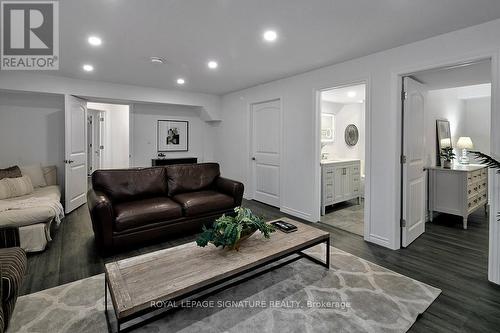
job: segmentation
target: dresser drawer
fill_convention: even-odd
[[[469,198],[474,196],[481,192],[480,186],[480,182],[476,182],[469,184],[467,187],[468,195],[467,195]]]
[[[468,211],[469,213],[475,210],[479,207],[487,203],[488,195],[487,191],[484,191],[484,190],[468,199]]]
[[[482,176],[481,176],[482,174],[482,170],[477,170],[472,172],[472,181],[475,182],[480,180]]]
[[[486,185],[488,184],[486,179],[482,179],[474,185],[478,188],[478,192],[487,191],[488,186]]]
[[[488,176],[488,170],[489,169],[485,168],[481,170],[481,174],[482,178],[486,178],[487,180]]]
[[[468,207],[467,207],[469,212],[470,212],[476,209],[476,208],[479,204],[481,200],[481,196],[478,194],[468,199]]]
[[[472,184],[473,182],[473,173],[471,172],[467,172],[467,184]]]
[[[353,166],[349,169],[351,169],[351,174],[354,175],[359,175],[360,173],[360,168],[357,164],[356,166]]]

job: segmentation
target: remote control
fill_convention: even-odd
[[[279,220],[279,221],[272,222],[270,223],[278,229],[286,233],[297,231],[297,227],[294,225],[290,223],[283,221]]]

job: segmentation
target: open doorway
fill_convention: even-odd
[[[428,222],[448,228],[461,229],[464,241],[474,233],[488,233],[488,208],[489,198],[488,169],[470,154],[471,149],[490,155],[492,113],[491,112],[491,60],[480,61],[413,73],[403,77],[402,157],[401,245],[407,247],[424,232]]]
[[[107,169],[128,168],[130,164],[129,159],[130,153],[129,142],[130,118],[129,105],[102,103],[87,102],[87,132],[88,172],[89,176],[93,171],[100,169]]]
[[[366,107],[366,84],[357,84],[324,90],[320,92],[321,130],[321,154],[320,158],[321,172],[321,217],[320,222],[364,237],[364,205],[365,171],[365,143],[366,131],[365,127]]]

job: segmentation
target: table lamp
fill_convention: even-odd
[[[457,147],[458,149],[462,149],[462,156],[460,160],[460,163],[465,165],[470,163],[469,162],[469,158],[467,155],[467,149],[473,149],[473,145],[472,141],[470,137],[460,137],[457,142]]]

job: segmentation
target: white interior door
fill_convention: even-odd
[[[67,94],[65,97],[65,210],[67,214],[82,205],[86,202],[87,182],[87,112],[86,101]]]
[[[426,173],[424,169],[425,156],[424,152],[425,144],[424,112],[425,108],[426,90],[424,86],[411,78],[405,77],[403,82],[405,91],[403,105],[403,163],[402,167],[403,171],[402,194],[402,246],[406,247],[423,233],[425,232],[425,209],[426,187]]]
[[[252,140],[253,198],[256,200],[276,207],[280,207],[280,175],[281,119],[281,104],[279,99],[267,102],[252,104],[251,110],[252,124]]]
[[[102,169],[102,153],[104,146],[102,140],[104,129],[103,122],[104,124],[104,112],[95,110],[88,109],[87,111],[89,120],[91,118],[91,123],[89,127],[87,139],[88,159],[89,168],[90,172],[89,174],[96,170]]]

